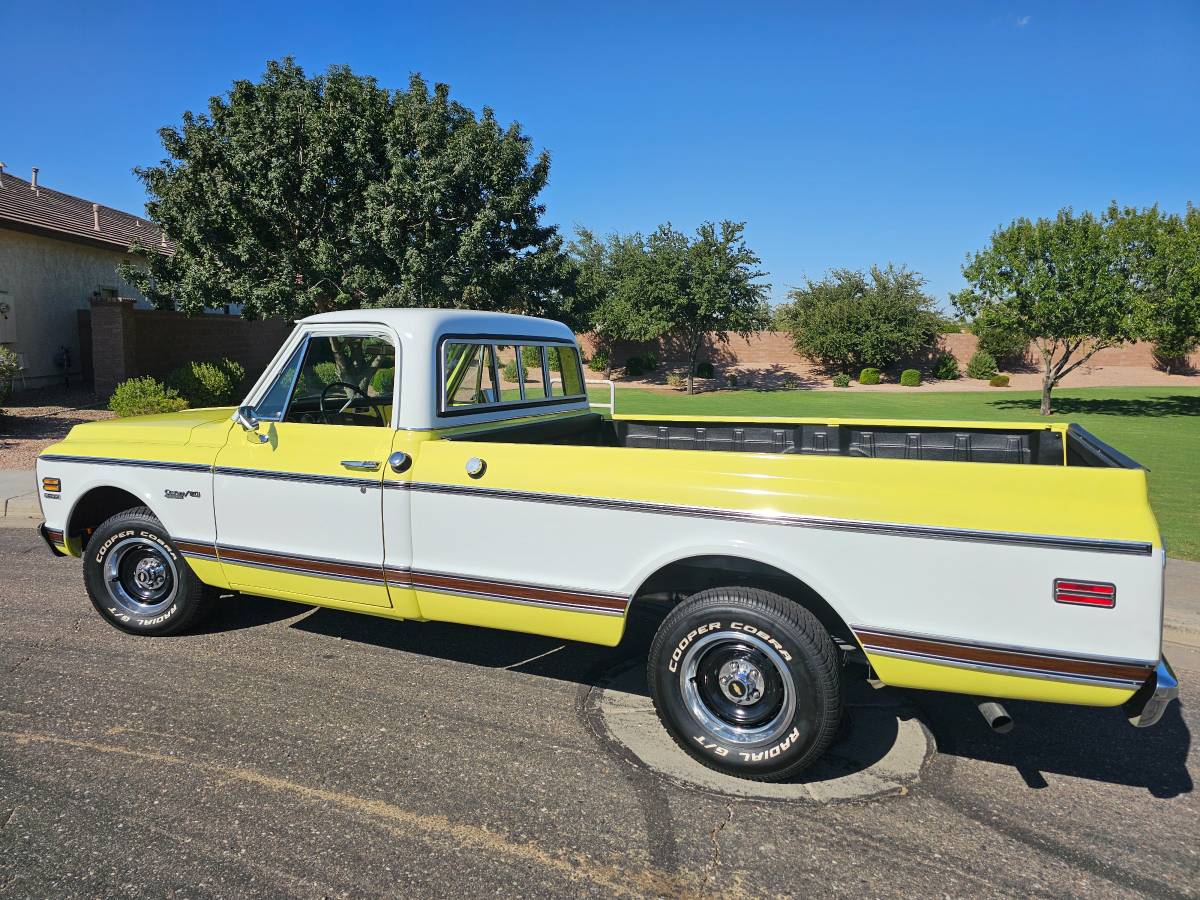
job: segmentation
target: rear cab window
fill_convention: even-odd
[[[586,395],[579,349],[574,343],[563,343],[545,339],[510,337],[511,343],[503,343],[501,338],[486,341],[449,336],[442,339],[439,355],[439,402],[441,415],[450,416],[506,409],[532,409],[585,399]]]

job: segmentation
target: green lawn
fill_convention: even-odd
[[[1053,420],[1075,422],[1147,467],[1153,508],[1172,556],[1200,561],[1200,388],[1098,388],[1055,391]],[[617,412],[625,414],[793,416],[1038,421],[1038,394],[1002,390],[956,393],[929,393],[855,392],[853,388],[835,391],[724,391],[690,397],[679,393],[623,388],[617,390]],[[607,402],[607,390],[593,391],[594,402]]]

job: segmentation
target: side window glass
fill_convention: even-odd
[[[524,373],[524,395],[526,399],[544,399],[546,395],[543,375],[542,346],[522,346],[520,356]]]
[[[305,349],[305,342],[301,343],[284,365],[280,373],[265,395],[256,406],[255,413],[260,420],[269,421],[279,421],[281,417],[301,362],[301,357]]]
[[[493,347],[489,344],[475,344],[448,342],[444,345],[444,408],[449,408],[496,403],[501,397],[495,379],[495,364]]]
[[[317,424],[386,427],[390,425],[395,367],[395,349],[391,342],[380,337],[364,335],[311,336],[284,417],[284,421]]]

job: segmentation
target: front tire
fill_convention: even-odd
[[[781,596],[759,589],[729,587],[706,590],[681,603],[666,617],[655,636],[648,663],[648,686],[660,719],[675,741],[690,755],[710,768],[743,778],[762,781],[782,781],[797,775],[823,754],[835,736],[842,712],[838,651],[821,623],[805,608]]]
[[[161,636],[175,634],[199,622],[211,609],[216,593],[198,579],[171,540],[161,523],[147,507],[139,507],[118,513],[101,524],[92,534],[84,553],[84,581],[91,602],[103,618],[116,628],[135,635]]]

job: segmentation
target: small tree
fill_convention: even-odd
[[[173,241],[173,255],[138,248],[145,267],[123,265],[121,274],[158,304],[197,313],[207,307],[240,304],[245,316],[296,318],[319,311],[376,306],[461,307],[524,312],[570,318],[569,270],[556,229],[540,222],[544,209],[537,199],[549,176],[549,155],[533,155],[532,143],[516,123],[502,128],[488,107],[479,115],[451,99],[446,84],[430,87],[416,74],[405,91],[390,91],[342,66],[310,79],[291,58],[270,62],[260,81],[236,81],[226,95],[211,98],[207,114],[184,113],[181,125],[159,130],[167,156],[160,165],[135,170],[149,191],[148,213]]]
[[[771,319],[766,297],[769,286],[757,281],[767,274],[757,268],[761,260],[744,244],[744,224],[726,220],[719,223],[703,222],[693,238],[674,230],[668,222],[647,238],[641,264],[634,279],[644,302],[646,329],[674,336],[683,347],[688,360],[687,391],[692,395],[697,361],[708,335],[727,343],[731,332],[745,336],[768,325]]]
[[[1051,392],[1061,379],[1085,363],[1097,351],[1138,337],[1141,297],[1130,276],[1129,255],[1118,229],[1112,228],[1113,210],[1100,218],[1086,212],[1077,216],[1069,208],[1061,210],[1055,219],[1019,219],[993,233],[990,246],[972,255],[962,271],[970,286],[952,299],[961,313],[972,319],[984,314],[994,324],[1031,336],[1041,359],[1043,373],[1040,409],[1043,416],[1051,413]]]
[[[858,370],[864,367],[886,368],[905,356],[934,348],[944,319],[937,313],[934,300],[922,291],[926,281],[917,273],[890,264],[885,268],[874,266],[866,273],[845,269],[834,269],[819,282],[808,281],[805,286],[789,291],[790,302],[778,309],[776,321],[783,329],[790,332],[797,352],[817,361],[829,370]]]

